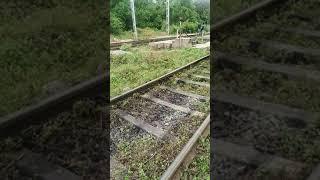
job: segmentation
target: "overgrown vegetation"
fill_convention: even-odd
[[[313,20],[314,15],[318,14],[317,7],[320,4],[313,1],[309,1],[297,2],[293,0],[288,2],[289,5],[278,11],[282,14],[275,15],[267,19],[261,15],[258,22],[253,25],[244,25],[235,27],[236,31],[232,35],[228,35],[229,39],[224,39],[223,42],[213,44],[220,51],[231,52],[240,56],[247,56],[271,63],[283,64],[304,69],[320,69],[315,58],[304,54],[293,56],[295,53],[266,47],[258,43],[249,43],[244,40],[240,40],[239,36],[251,39],[269,39],[288,44],[310,48],[319,48],[319,41],[315,38],[311,39],[301,35],[278,30],[274,27],[287,28],[294,27],[313,29],[320,26],[318,22]],[[242,67],[231,72],[229,68],[215,74],[214,80],[217,91],[230,91],[239,95],[253,97],[262,101],[286,105],[292,107],[306,110],[315,113],[319,112],[319,100],[318,96],[319,92],[316,82],[306,78],[292,78],[280,73],[276,73],[243,67]],[[266,120],[262,119],[263,122],[259,122],[261,131],[251,130],[259,135],[254,135],[254,142],[260,142],[254,145],[256,149],[292,160],[303,162],[314,165],[319,163],[319,125],[319,118],[315,118],[314,122],[308,120],[305,128],[300,127],[298,122],[295,129],[287,122],[281,125],[279,119],[272,119],[273,128],[263,125]],[[247,140],[248,135],[244,133],[243,138]],[[226,34],[221,37],[227,37]],[[264,178],[267,175],[263,174]]]
[[[189,0],[170,0],[170,16],[171,32],[175,33],[179,25],[180,19],[182,23],[182,28],[184,32],[196,32],[199,23],[209,24],[209,20],[210,14],[209,10],[210,6],[210,0],[199,0],[195,1]],[[166,24],[166,0],[140,0],[135,2],[137,25],[137,27],[142,29],[147,28],[154,29],[152,30],[165,32]],[[129,0],[111,0],[111,28],[112,34],[118,37],[125,32],[132,31],[132,20]]]
[[[211,2],[212,4],[213,2],[213,7],[211,15],[213,18],[214,23],[224,18],[240,11],[243,9],[247,8],[260,1],[262,0],[216,0]]]
[[[111,84],[110,86],[111,96],[117,95],[144,83],[148,81],[158,77],[181,66],[193,61],[208,54],[205,50],[191,48],[185,49],[168,50],[164,50],[154,51],[147,47],[141,47],[137,48],[132,48],[129,52],[131,53],[124,55],[111,57],[111,66],[110,70],[111,78]]]
[[[114,157],[124,165],[125,165],[127,170],[124,174],[124,179],[159,179],[160,177],[169,166],[179,152],[188,141],[204,119],[206,117],[181,117],[182,119],[176,119],[171,121],[176,121],[166,136],[171,138],[165,138],[160,141],[149,134],[141,135],[141,137],[136,134],[140,131],[132,130],[125,130],[126,126],[121,125],[121,123],[117,124],[115,123],[116,115],[112,116],[111,127],[112,128],[119,126],[120,131],[127,132],[121,134],[127,134],[131,133],[135,136],[129,140],[121,140],[116,145],[117,152]],[[132,97],[118,104],[112,108],[116,109],[120,108],[132,112],[135,107],[140,107],[145,109],[146,114],[152,113],[149,111],[153,111],[157,113],[161,112],[152,108],[148,109],[149,107],[144,100],[139,98],[141,94],[136,94]],[[174,84],[173,82],[176,78],[188,76],[192,72],[201,72],[202,69],[209,70],[209,61],[203,61],[196,66],[176,74],[168,81],[163,82],[162,86],[168,86],[178,90],[183,84]],[[190,56],[192,54],[196,54],[197,51],[204,53],[207,53],[203,50],[193,49],[181,49],[162,52],[163,56],[171,57],[169,61],[175,64],[186,58],[181,56],[177,58],[179,54]],[[205,114],[209,114],[209,101],[204,102],[193,102],[192,104],[196,106],[197,110]],[[201,94],[207,94],[209,88],[201,87],[191,87],[187,87]],[[142,66],[147,69],[148,63],[157,62],[157,59],[149,59],[149,61],[145,62]],[[120,138],[114,134],[110,139],[117,138],[113,141],[118,141]],[[159,68],[156,69],[150,66],[149,68],[156,72]],[[137,75],[137,77],[147,77],[144,75]],[[158,51],[153,52],[149,50],[148,53],[157,53]],[[205,161],[203,165],[209,167],[209,163],[205,164]],[[141,70],[137,70],[136,73],[140,73]],[[196,58],[190,58],[190,60],[194,60]],[[131,63],[130,68],[135,63]],[[185,52],[183,52],[188,50],[189,54]],[[167,117],[173,116],[167,114]],[[144,50],[148,50],[145,46]],[[156,55],[153,57],[157,57],[160,55]]]
[[[200,139],[199,142],[199,144],[196,150],[197,155],[195,157],[192,162],[184,171],[182,175],[182,179],[187,179],[202,180],[206,179],[209,180],[210,178],[210,134],[209,137]]]
[[[106,48],[107,30],[108,16],[104,1],[64,1],[60,0],[40,1],[28,1],[16,0],[8,2],[1,2],[0,17],[0,57],[1,61],[0,72],[0,89],[1,97],[0,116],[1,116],[35,102],[33,101],[39,96],[43,96],[43,86],[50,81],[59,80],[73,84],[81,81],[95,74],[98,65],[105,62],[107,57]]]

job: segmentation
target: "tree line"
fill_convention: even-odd
[[[179,26],[181,20],[182,26],[182,30],[185,32],[196,32],[199,24],[206,23],[204,24],[209,24],[210,8],[210,0],[170,0],[170,30],[173,34]],[[135,0],[135,9],[137,24],[137,28],[152,28],[157,30],[161,30],[165,31],[166,25],[166,0]],[[119,34],[124,31],[132,31],[132,19],[130,5],[130,0],[111,0],[110,4],[111,8],[110,16],[111,26],[111,34]]]

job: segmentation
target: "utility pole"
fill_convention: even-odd
[[[179,25],[180,23],[179,30],[180,31],[179,34],[180,34],[179,37],[179,47],[181,47],[181,38],[182,34],[182,30],[181,26],[182,28],[181,18],[180,16],[180,18]]]
[[[134,34],[134,38],[137,40],[138,39],[136,25],[135,11],[134,0],[130,0],[131,9],[132,15],[133,26]]]
[[[170,16],[170,0],[167,0],[167,1],[166,5],[167,4],[166,8],[167,6],[166,17],[167,26],[167,30],[168,36],[170,34],[170,30],[169,25],[170,27],[170,20],[169,22]]]

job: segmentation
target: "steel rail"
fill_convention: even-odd
[[[110,45],[111,50],[119,49],[122,45],[127,44],[133,44],[131,45],[136,46],[152,42],[164,41],[168,40],[172,40],[178,38],[175,36],[166,36],[164,37],[153,38],[147,39],[137,40],[133,40],[118,42],[112,42]],[[192,37],[196,36],[196,33],[192,33],[194,34],[188,34],[180,37]],[[203,35],[210,35],[210,33],[206,33]]]
[[[107,91],[107,84],[109,81],[109,75],[105,74],[90,79],[71,88],[42,100],[36,104],[31,105],[11,114],[1,118],[0,121],[0,137],[4,137],[16,133],[21,129],[31,124],[45,120],[49,117],[54,115],[71,107],[73,103],[81,98],[88,97],[96,96],[103,93]]]
[[[287,1],[288,0],[265,0],[263,1],[258,3],[244,10],[229,17],[218,22],[211,27],[211,33],[216,33],[221,31],[225,29],[226,28],[231,27],[234,25],[239,23],[244,20],[247,20],[247,18],[251,18],[250,19],[254,18],[256,14],[260,11],[270,7],[272,7],[278,3],[283,3]]]
[[[31,105],[24,108],[16,112],[10,114],[4,117],[0,118],[0,137],[5,137],[14,134],[24,128],[31,124],[43,121],[49,117],[54,115],[60,112],[71,108],[73,103],[78,100],[82,98],[96,96],[100,94],[107,93],[107,85],[109,81],[110,83],[109,75],[101,75],[90,79],[71,88],[42,100],[36,104]],[[149,87],[154,84],[158,83],[187,68],[201,61],[209,58],[209,55],[201,58],[177,69],[162,76],[142,85],[122,94],[111,99],[109,103],[114,103],[129,96],[134,93],[141,91]]]
[[[177,73],[198,63],[203,60],[208,59],[210,55],[209,55],[202,57],[192,62],[185,65],[170,72],[157,78],[139,86],[124,93],[115,97],[111,98],[110,103],[111,104],[113,104],[135,93],[140,92],[146,89],[155,84],[157,84],[170,77]]]
[[[181,168],[184,163],[189,156],[189,159],[192,159],[192,153],[195,149],[198,142],[201,137],[205,138],[208,136],[210,128],[210,114],[209,114],[187,143],[175,159],[167,169],[163,175],[161,176],[161,180],[175,179],[179,179],[180,175]]]
[[[170,35],[172,36],[166,36],[153,38],[137,40],[129,40],[116,42],[112,42],[110,43],[110,47],[112,47],[112,48],[120,46],[124,44],[131,44],[129,43],[136,44],[140,44],[152,42],[168,40],[174,39],[178,36],[174,35]],[[197,33],[190,33],[192,34],[188,34],[181,36],[184,37],[192,37],[197,35]],[[205,35],[211,34],[209,33],[205,33]]]
[[[192,154],[198,141],[199,137],[206,137],[206,131],[210,131],[210,115],[209,115],[194,134],[172,163],[161,177],[161,180],[175,179],[179,179],[183,164],[185,166],[190,163],[184,161],[190,161],[193,159]],[[211,34],[217,33],[227,28],[237,24],[249,17],[251,18],[259,11],[263,9],[268,8],[277,3],[281,2],[285,2],[287,0],[266,0],[256,4],[251,7],[231,16],[215,24],[211,28]],[[210,88],[214,88],[213,86]]]
[[[245,21],[246,20],[255,19],[257,13],[262,12],[260,11],[274,6],[274,5],[287,2],[287,0],[266,0],[262,2],[255,5],[250,8],[247,9],[228,18],[223,20],[216,24],[211,27],[211,32],[212,36],[216,37],[216,35],[223,31],[225,32],[232,28],[233,26]],[[320,178],[320,164],[318,164],[313,170],[311,174],[309,175],[308,180],[315,180]],[[282,65],[278,67],[278,71],[280,69],[288,74],[292,72],[296,71],[298,70],[293,68],[289,69],[287,65],[286,67]],[[297,33],[303,34],[307,36],[316,36],[317,34],[313,32],[309,31],[301,31],[299,29]],[[222,145],[216,146],[223,150],[224,154],[231,154],[225,151],[231,148],[230,147],[226,148],[221,148]],[[216,60],[219,56],[221,57],[221,53],[213,52],[216,53],[213,57]],[[233,61],[239,64],[245,61],[240,62],[238,58],[237,61]],[[285,30],[286,31],[292,31],[292,29],[288,29],[280,28]],[[232,156],[233,155],[237,155],[236,156],[239,154],[233,152]],[[211,91],[209,92],[215,92],[212,87]],[[265,68],[266,69],[269,67],[264,67],[260,66],[261,67],[263,67],[259,69]],[[301,72],[301,74],[297,74],[301,77],[303,73]],[[226,60],[223,58],[221,58],[221,61],[222,61]],[[265,62],[258,62],[262,64]],[[249,63],[245,64],[249,66]],[[292,73],[292,75],[298,75]],[[272,165],[276,165],[271,163],[270,163]],[[214,67],[216,68],[217,63],[216,65]],[[246,57],[247,61],[248,57]],[[275,69],[276,65],[274,65]],[[241,158],[243,158],[242,155]],[[283,173],[282,170],[281,173]],[[250,64],[251,65],[254,63]]]

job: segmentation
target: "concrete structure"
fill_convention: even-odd
[[[182,39],[177,38],[173,40],[160,41],[154,42],[150,42],[149,45],[151,48],[156,50],[159,49],[163,49],[180,48],[191,48],[192,46],[192,38],[186,37],[180,38]],[[197,44],[193,47],[195,48],[204,49],[210,49],[210,41],[202,44]],[[209,37],[208,37],[206,38],[211,38]]]
[[[152,49],[168,49],[172,48],[172,44],[173,42],[172,40],[168,40],[166,41],[150,42],[149,45]]]
[[[172,45],[173,48],[183,48],[192,47],[192,42],[191,38],[185,37],[181,38],[179,38],[175,39]]]
[[[120,50],[112,50],[111,52],[110,50],[110,55],[113,56],[119,56],[127,54],[129,54],[131,53],[126,51]]]
[[[193,47],[196,48],[201,49],[205,49],[210,50],[210,41],[202,44],[197,44]]]

